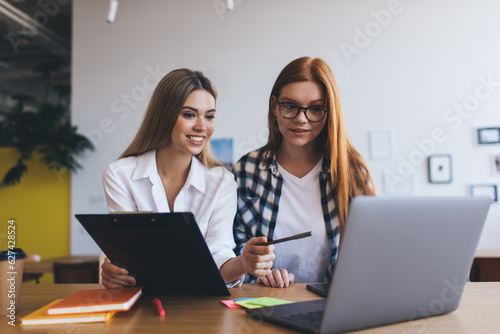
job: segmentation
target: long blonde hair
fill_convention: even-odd
[[[316,140],[317,144],[329,161],[331,181],[336,195],[335,200],[338,210],[341,233],[344,229],[348,213],[349,201],[357,195],[376,195],[375,187],[368,167],[362,156],[353,146],[348,138],[347,132],[344,123],[340,96],[338,86],[332,70],[323,60],[318,58],[302,57],[291,62],[281,71],[272,89],[269,104],[268,120],[269,136],[266,148],[276,151],[281,143],[283,136],[278,130],[274,113],[279,96],[283,87],[288,84],[301,81],[315,81],[323,87],[327,102],[327,121],[322,131]]]
[[[161,149],[167,146],[179,114],[183,105],[190,93],[196,90],[204,90],[208,92],[216,99],[217,95],[216,89],[212,82],[200,72],[183,68],[175,70],[164,76],[155,89],[148,106],[143,121],[139,130],[135,137],[127,149],[121,154],[120,158],[131,156],[136,156],[153,149]],[[202,150],[196,157],[205,165],[210,167],[222,166],[217,160],[211,149],[210,142],[207,142]]]

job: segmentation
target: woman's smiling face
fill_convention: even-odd
[[[214,132],[215,104],[215,99],[208,91],[199,89],[191,92],[183,105],[171,134],[171,139],[168,145],[174,147],[178,150],[192,155],[196,155],[200,153]]]

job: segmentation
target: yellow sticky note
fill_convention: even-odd
[[[290,301],[279,299],[268,297],[263,297],[254,299],[235,302],[235,304],[236,304],[249,309],[264,307],[269,306],[274,306],[278,305],[294,303],[293,301]]]

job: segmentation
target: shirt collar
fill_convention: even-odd
[[[275,154],[274,150],[266,149],[262,157],[261,161],[259,165],[259,169],[262,170],[270,169],[271,173],[276,176],[279,176],[278,168]]]
[[[323,158],[322,164],[322,168],[321,172],[329,174],[330,172],[330,160],[328,156],[324,155]]]
[[[132,176],[132,180],[137,180],[143,178],[149,178],[153,183],[153,176],[159,176],[156,164],[156,150],[152,150],[141,154],[138,158],[137,164]],[[192,185],[201,192],[205,193],[205,167],[194,155],[192,158],[190,170],[186,181],[186,185],[188,186]]]
[[[150,150],[138,156],[137,164],[132,176],[132,180],[137,180],[143,178],[147,178],[155,174],[158,174],[156,164],[156,150]]]
[[[270,169],[271,171],[275,176],[279,176],[278,166],[275,153],[273,150],[268,149],[267,148],[262,157],[262,159],[259,165],[259,169],[261,170]],[[322,168],[321,173],[329,174],[330,172],[329,168],[330,166],[330,160],[326,155],[323,157]]]
[[[193,155],[190,169],[186,182],[187,186],[191,185],[197,189],[202,193],[205,193],[205,174],[206,166],[205,166],[194,156]]]

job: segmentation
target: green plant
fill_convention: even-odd
[[[41,160],[51,169],[58,172],[62,170],[75,171],[82,167],[75,158],[87,150],[94,150],[92,143],[85,137],[77,133],[77,127],[71,125],[65,117],[67,113],[66,107],[60,104],[52,104],[48,103],[42,104],[37,112],[25,111],[22,101],[18,101],[14,108],[0,120],[0,146],[14,146],[20,154],[16,164],[8,170],[0,183],[0,187],[12,186],[20,182],[21,178],[28,170],[26,162],[30,160],[34,152],[38,152],[41,156]]]

